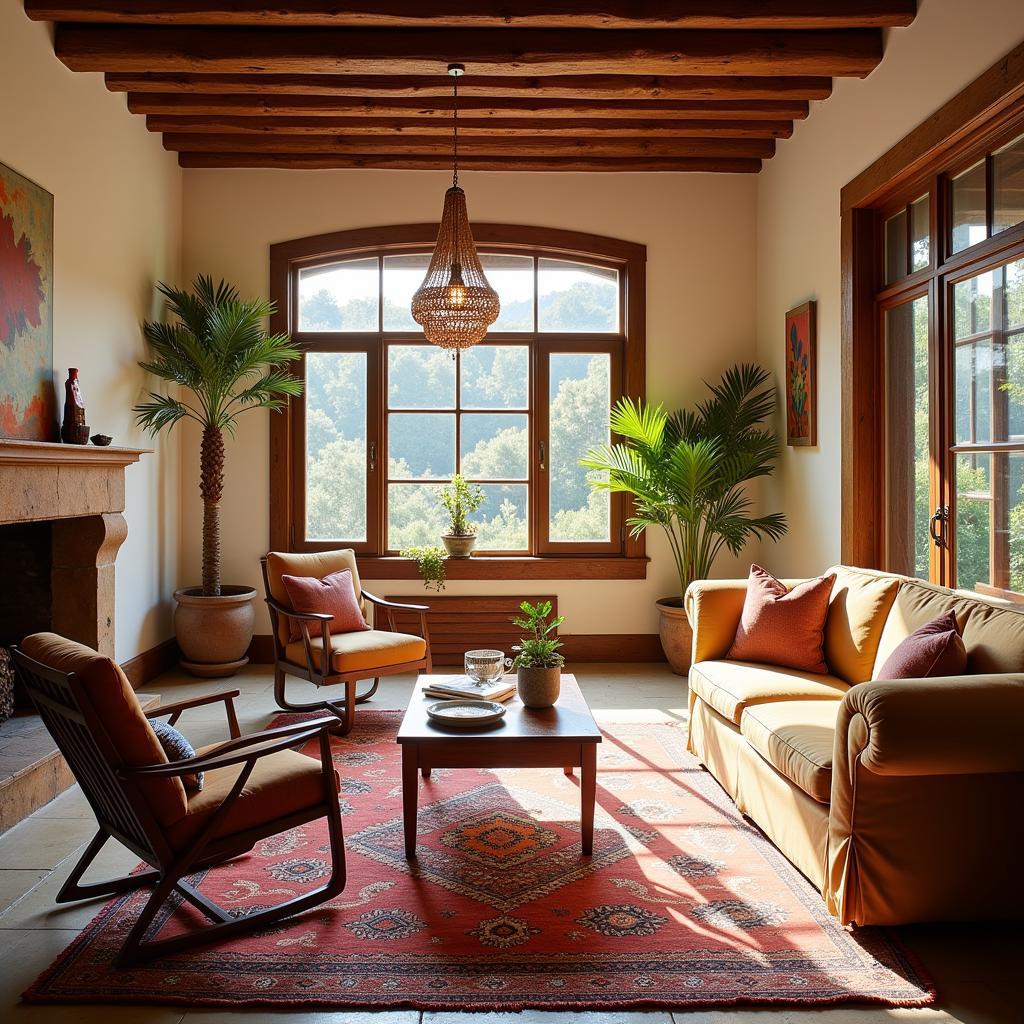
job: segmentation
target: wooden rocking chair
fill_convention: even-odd
[[[331,760],[330,731],[339,724],[335,715],[240,737],[233,704],[237,689],[185,700],[144,713],[119,665],[86,647],[51,633],[28,636],[13,654],[18,676],[78,781],[97,818],[99,829],[55,899],[59,903],[115,894],[150,884],[155,889],[124,942],[116,963],[125,966],[257,928],[328,901],[344,889],[346,881],[343,834],[338,797],[338,779]],[[268,909],[236,917],[207,898],[185,879],[190,875],[248,852],[261,840],[322,817],[327,817],[332,865],[327,883]],[[185,709],[224,701],[231,739],[199,750],[194,758],[169,763],[147,719],[170,715],[172,724]],[[116,839],[151,866],[151,871],[82,885],[81,877],[110,837]],[[143,940],[156,914],[171,895],[183,898],[212,922],[210,926],[166,939]],[[181,776],[204,771],[206,783],[201,791],[185,791]],[[289,749],[319,738],[320,761]]]
[[[267,603],[270,612],[275,653],[274,674],[274,693],[276,705],[287,713],[326,709],[342,717],[342,724],[335,733],[345,736],[353,726],[355,706],[371,698],[377,689],[381,676],[414,671],[432,671],[426,606],[389,602],[362,589],[354,553],[350,548],[314,553],[270,553],[261,560]],[[319,578],[347,568],[351,573],[355,595],[365,619],[367,602],[374,606],[374,626],[380,617],[386,617],[388,629],[376,628],[354,633],[330,634],[330,615],[297,613],[290,605],[282,576],[287,575]],[[320,687],[342,683],[345,687],[345,697],[298,704],[288,700],[284,691],[287,675],[302,677]],[[416,612],[419,619],[420,635],[402,633],[395,630],[394,611]],[[370,677],[372,684],[364,693],[357,693],[357,682]],[[299,629],[299,639],[292,640],[292,623]]]

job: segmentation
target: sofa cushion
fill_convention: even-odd
[[[837,566],[829,571],[836,575],[825,625],[824,652],[830,672],[853,684],[870,680],[880,637],[899,587],[899,577],[867,570]]]
[[[971,602],[974,606],[961,631],[967,651],[969,674],[1023,673],[1024,669],[1024,605],[1018,607],[1006,607],[979,600]]]
[[[768,665],[726,661],[708,661],[693,665],[690,670],[689,685],[692,691],[726,719],[738,725],[744,709],[750,706],[782,701],[805,700],[840,700],[850,687],[845,681],[833,676],[799,672]]]
[[[322,802],[325,798],[324,779],[320,761],[291,750],[284,750],[258,759],[253,770],[228,813],[216,826],[214,836],[219,838],[262,826],[284,816],[299,812]],[[206,772],[204,789],[190,794],[187,814],[168,830],[168,838],[175,849],[182,849],[196,837],[217,811],[230,792],[245,764],[238,764]],[[220,743],[199,748],[198,754],[202,755],[215,752]]]
[[[351,569],[344,569],[329,574],[321,579],[283,574],[281,578],[289,597],[290,605],[294,611],[305,614],[327,614],[333,616],[328,625],[329,634],[363,631],[370,629],[363,616],[353,586]],[[302,635],[299,620],[289,619],[289,641],[300,640]],[[309,623],[311,633],[320,633],[319,623]]]
[[[337,673],[361,670],[371,670],[420,660],[425,657],[426,643],[422,638],[415,635],[379,630],[331,635],[331,667]],[[287,660],[301,666],[307,665],[303,642],[289,643],[285,651]],[[311,640],[315,668],[319,671],[322,646],[322,641],[319,636]]]
[[[750,568],[747,592],[742,613],[733,644],[728,654],[728,659],[775,664],[803,671],[823,673],[828,671],[823,652],[824,626],[834,579],[832,575],[808,581],[790,589],[755,563]]]
[[[966,671],[967,657],[965,645],[958,632],[955,612],[951,610],[918,628],[900,644],[879,671],[879,679],[887,680],[916,679],[962,675]]]
[[[779,701],[747,707],[743,712],[740,723],[741,732],[753,748],[773,767],[814,800],[827,805],[830,801],[835,726],[841,700]]]

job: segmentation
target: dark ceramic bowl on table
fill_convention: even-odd
[[[104,446],[109,446],[113,440],[112,436],[100,433],[92,435],[91,440],[94,445],[103,447]]]

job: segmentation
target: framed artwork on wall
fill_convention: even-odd
[[[57,441],[56,400],[53,377],[53,196],[46,190],[0,162],[0,436],[37,441]]]
[[[810,301],[786,312],[786,402],[787,444],[791,446],[815,446],[817,442],[816,433],[817,404],[816,383],[816,302]]]

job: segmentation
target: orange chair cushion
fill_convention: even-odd
[[[277,820],[323,803],[326,797],[321,761],[290,750],[284,750],[258,759],[252,772],[228,813],[217,825],[213,836],[218,839],[237,833],[272,825]],[[190,793],[186,815],[167,830],[168,839],[175,849],[182,849],[196,838],[227,797],[245,764],[240,764],[205,772],[204,790]],[[220,743],[199,748],[197,752],[200,756],[216,750]],[[271,827],[265,834],[275,834]]]
[[[365,621],[366,613],[355,554],[352,549],[339,549],[330,551],[307,553],[271,552],[267,554],[267,575],[270,597],[287,607],[292,607],[288,593],[282,578],[285,574],[295,576],[322,579],[332,573],[348,569],[352,575],[352,586],[360,611]],[[288,620],[281,617],[278,629],[278,638],[281,645],[287,645],[290,641]]]
[[[425,657],[426,644],[423,638],[415,635],[379,630],[338,634],[331,636],[331,668],[337,673],[365,670],[385,670],[392,666],[419,661]],[[306,667],[306,658],[303,642],[288,643],[285,653],[288,661],[300,666]],[[323,641],[319,636],[311,639],[315,670],[319,671]]]
[[[168,759],[145,715],[128,680],[117,663],[86,646],[52,633],[37,633],[25,638],[20,647],[26,655],[54,670],[76,675],[96,715],[102,723],[123,765],[131,767],[167,763]],[[165,827],[181,819],[187,811],[186,793],[180,778],[148,779],[140,784],[157,820]]]

